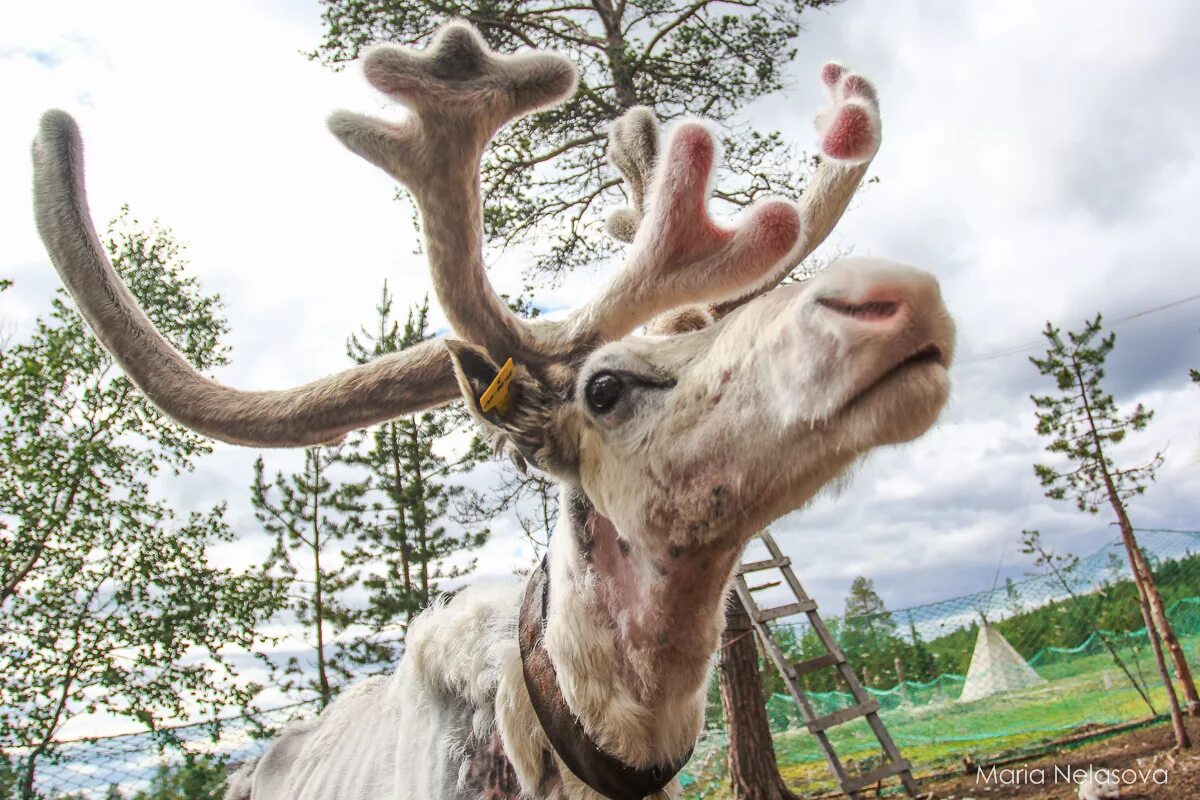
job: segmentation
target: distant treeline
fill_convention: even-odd
[[[990,603],[988,608],[972,608],[972,598],[964,598],[963,613],[974,617],[971,623],[925,642],[917,629],[922,620],[916,611],[884,612],[867,616],[826,620],[865,685],[878,689],[891,689],[901,681],[927,682],[946,674],[962,675],[967,672],[982,619],[988,619],[1027,660],[1045,648],[1075,648],[1099,631],[1125,634],[1143,628],[1136,587],[1123,564],[1112,563],[1109,573],[1114,579],[1100,587],[1077,591],[1076,596],[1046,601],[1029,608],[1038,599],[1021,597],[1022,584],[1007,583],[1003,604]],[[1147,553],[1167,609],[1179,600],[1200,596],[1200,553],[1191,553],[1179,559],[1156,561]],[[778,629],[779,637],[790,660],[797,661],[824,654],[819,640],[807,626]],[[845,690],[831,668],[802,676],[807,691]],[[782,681],[770,666],[764,666],[765,689],[770,692],[786,693]],[[1177,632],[1181,637],[1195,632],[1192,626],[1178,625]]]

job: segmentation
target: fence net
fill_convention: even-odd
[[[919,777],[958,765],[968,755],[976,761],[1043,748],[1052,741],[1167,712],[1166,694],[1157,671],[1122,545],[1116,540],[1068,568],[1022,581],[1009,581],[996,589],[917,607],[852,618],[823,617],[871,696],[880,703],[880,717]],[[1200,664],[1200,533],[1175,531],[1142,531],[1137,536],[1157,581],[1171,622],[1190,664]],[[816,740],[806,731],[798,708],[769,666],[763,676],[769,691],[768,714],[782,775],[797,794],[825,792],[835,788]],[[685,777],[691,797],[727,797],[724,723],[718,695],[713,692],[707,729]],[[865,772],[882,763],[878,745],[864,719],[832,728],[829,738],[852,772]],[[822,716],[855,703],[833,669],[801,677],[815,713]],[[783,621],[774,629],[791,663],[825,652],[807,622]]]
[[[968,754],[976,760],[1038,748],[1063,737],[1163,713],[1167,707],[1120,543],[1114,541],[1066,569],[938,603],[847,618],[823,617],[870,694],[880,703],[882,720],[919,777],[957,764]],[[291,720],[313,715],[314,705],[298,704],[254,716],[172,729],[172,745],[144,733],[64,743],[39,763],[33,796],[22,790],[19,778],[23,750],[0,750],[0,799],[203,800],[220,797],[228,768],[261,754],[269,735]],[[1200,664],[1200,533],[1144,530],[1138,538],[1151,564],[1170,619],[1191,664]],[[806,731],[798,708],[770,667],[764,667],[768,714],[782,774],[798,795],[834,789],[816,740]],[[728,798],[724,729],[718,687],[712,686],[707,728],[682,776],[688,798]],[[832,728],[829,738],[852,771],[866,771],[881,762],[877,744],[864,719]],[[815,712],[822,716],[855,702],[831,669],[802,677]],[[806,622],[783,619],[774,630],[791,662],[825,652]]]

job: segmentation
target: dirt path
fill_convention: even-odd
[[[1170,727],[1166,724],[1121,735],[1079,748],[1052,752],[1031,761],[984,770],[978,774],[937,782],[926,782],[925,787],[934,800],[1000,800],[1011,798],[1026,800],[1075,800],[1078,796],[1078,778],[1090,768],[1098,773],[1102,770],[1121,770],[1116,776],[1122,784],[1120,796],[1123,800],[1200,800],[1200,720],[1190,720],[1188,728],[1194,744],[1192,749],[1182,754],[1172,753],[1173,737]]]

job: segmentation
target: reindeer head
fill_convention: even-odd
[[[778,198],[757,202],[730,229],[713,222],[705,209],[717,148],[710,131],[695,121],[674,126],[660,152],[657,122],[647,109],[632,109],[613,128],[609,155],[626,180],[632,205],[610,218],[609,231],[631,242],[624,265],[592,301],[561,321],[526,321],[515,316],[493,291],[483,265],[479,165],[483,148],[502,125],[521,115],[556,102],[573,90],[576,72],[556,54],[495,55],[471,27],[457,22],[442,29],[427,52],[381,46],[364,57],[367,80],[412,112],[398,124],[344,112],[330,118],[330,129],[349,147],[408,187],[420,209],[436,293],[459,339],[431,342],[292,390],[248,393],[222,386],[197,373],[154,329],[110,267],[98,242],[85,204],[79,131],[63,112],[48,112],[34,145],[36,210],[39,228],[62,278],[100,339],[149,398],[184,425],[221,440],[257,446],[297,446],[334,441],[349,430],[464,397],[472,412],[514,456],[577,486],[626,535],[713,539],[739,536],[800,505],[853,460],[874,446],[913,439],[931,425],[947,397],[953,330],[933,278],[917,270],[876,260],[844,260],[806,284],[778,285],[823,240],[843,213],[880,141],[875,90],[862,78],[829,64],[822,73],[833,103],[817,120],[826,159],[798,205]],[[480,402],[497,379],[505,383],[500,404]]]

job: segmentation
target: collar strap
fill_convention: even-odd
[[[658,765],[645,769],[631,767],[600,748],[584,729],[580,721],[569,708],[558,684],[556,670],[544,646],[544,626],[547,613],[549,589],[549,572],[545,557],[539,567],[532,572],[527,583],[518,623],[518,633],[524,679],[534,711],[555,753],[571,772],[593,790],[611,800],[642,800],[659,792],[670,782],[690,757],[691,750],[673,765]]]

